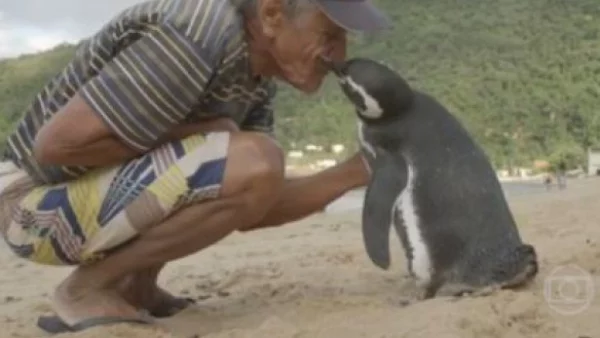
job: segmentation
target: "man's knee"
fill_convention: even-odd
[[[283,184],[284,174],[284,163],[283,152],[271,138],[261,133],[255,133],[246,132],[232,134],[230,141],[222,191],[223,196],[230,196],[242,193],[249,193],[266,198],[276,195]]]

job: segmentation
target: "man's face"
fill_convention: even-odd
[[[269,41],[270,52],[278,67],[278,77],[305,93],[313,93],[319,89],[328,71],[321,61],[320,56],[324,55],[334,61],[344,61],[346,54],[346,31],[329,19],[322,11],[317,8],[300,13],[298,17],[291,19],[283,13],[280,0],[262,0],[259,9],[259,16],[263,30]]]

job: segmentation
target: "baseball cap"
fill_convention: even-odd
[[[386,29],[391,28],[391,20],[369,0],[314,0],[317,4],[326,15],[335,23],[348,31],[369,33]]]

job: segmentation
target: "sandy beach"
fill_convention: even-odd
[[[198,298],[198,304],[169,319],[161,320],[157,327],[121,325],[91,329],[81,333],[60,335],[55,337],[130,337],[151,338],[155,337],[302,338],[338,337],[479,338],[486,337],[569,338],[598,337],[600,333],[600,278],[589,280],[584,272],[600,277],[600,179],[571,180],[566,191],[553,191],[509,198],[510,203],[525,241],[536,246],[542,268],[534,283],[522,290],[501,291],[485,297],[455,299],[439,298],[403,307],[403,300],[411,297],[416,289],[406,276],[405,262],[398,240],[393,241],[393,265],[390,271],[380,270],[370,263],[362,246],[358,211],[316,215],[280,228],[245,234],[235,234],[203,252],[172,263],[161,277],[161,284],[172,292]],[[46,337],[35,325],[37,316],[49,312],[48,295],[70,269],[39,266],[14,258],[2,244],[0,254],[0,337]],[[550,285],[555,292],[562,283],[563,296],[572,296],[582,301],[561,305],[559,292],[546,297],[544,291]],[[565,277],[580,278],[574,283],[567,283]],[[584,287],[587,283],[591,288],[576,290],[576,286]]]

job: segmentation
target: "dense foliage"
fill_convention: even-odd
[[[600,101],[600,57],[600,2],[596,0],[443,0],[379,0],[381,5],[395,21],[395,29],[381,36],[352,36],[350,55],[371,57],[394,67],[414,86],[434,95],[451,109],[488,153],[496,166],[530,165],[534,159],[568,159],[570,165],[582,163],[586,147],[600,145],[600,116],[595,110]],[[276,107],[279,138],[287,148],[298,147],[311,143],[324,145],[342,143],[351,148],[355,147],[355,115],[330,79],[318,95],[306,98],[281,84]],[[0,136],[4,136],[39,88],[65,64],[73,51],[72,46],[61,46],[49,52],[0,61]]]

